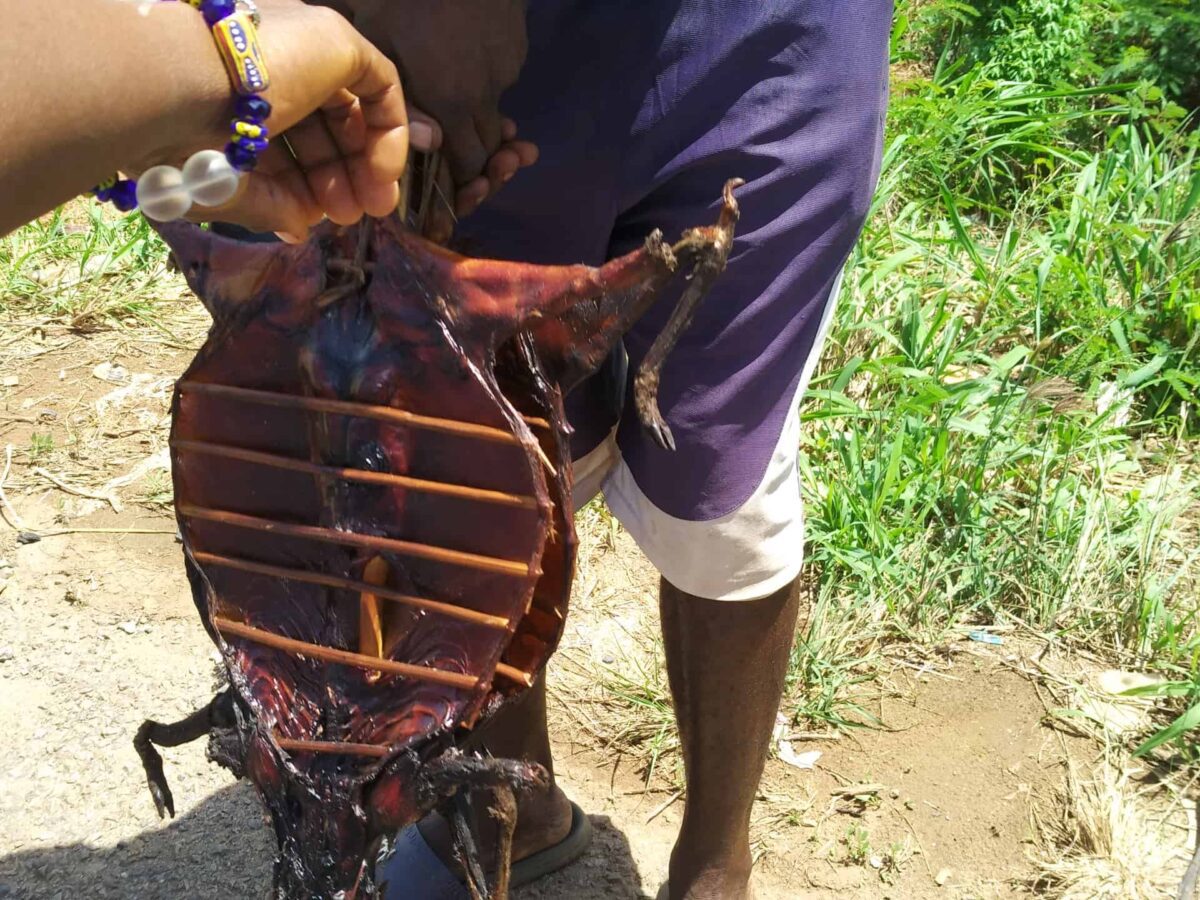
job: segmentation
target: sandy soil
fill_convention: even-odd
[[[203,742],[163,753],[179,811],[171,823],[157,820],[130,739],[146,716],[167,720],[188,713],[212,696],[216,656],[191,605],[169,510],[161,505],[163,480],[151,464],[135,482],[111,489],[121,508],[62,489],[91,492],[151,459],[165,447],[166,385],[190,357],[157,335],[41,336],[8,348],[0,372],[19,381],[0,389],[0,442],[18,449],[5,489],[20,517],[41,532],[67,528],[138,528],[151,534],[66,533],[21,546],[10,529],[0,539],[0,898],[218,898],[263,896],[268,888],[272,842],[252,790],[205,761]],[[823,751],[815,769],[801,770],[772,759],[754,816],[761,897],[991,898],[1020,895],[1031,868],[1026,860],[1030,796],[1062,778],[1061,738],[1039,725],[1044,711],[1030,684],[1006,667],[1003,654],[973,645],[931,673],[898,677],[874,710],[887,727],[840,739],[797,743],[797,749]],[[660,780],[647,791],[636,762],[602,750],[561,706],[585,688],[590,666],[619,659],[628,634],[650,634],[657,627],[652,572],[625,537],[593,544],[589,551],[567,637],[550,679],[561,781],[596,824],[596,843],[576,866],[520,893],[525,898],[628,898],[653,896],[664,875],[683,802]],[[113,384],[96,376],[100,362],[123,366],[127,379]],[[176,330],[194,345],[198,320]],[[57,487],[36,466],[59,478]]]

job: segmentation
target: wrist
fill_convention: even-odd
[[[166,87],[173,99],[148,141],[143,168],[162,163],[181,160],[197,150],[222,146],[227,140],[236,97],[230,78],[218,50],[211,30],[198,10],[185,3],[161,3],[154,6],[145,21],[164,16],[151,26],[161,49],[174,60],[179,79]],[[174,18],[169,28],[161,27],[166,16]],[[170,35],[170,39],[163,42],[162,35]],[[187,102],[179,102],[179,97],[187,97]]]

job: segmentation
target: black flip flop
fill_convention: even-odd
[[[558,871],[577,860],[588,848],[592,835],[592,829],[589,818],[577,804],[572,803],[572,824],[568,835],[558,843],[513,863],[511,870],[510,883],[512,887],[520,887],[551,873]]]

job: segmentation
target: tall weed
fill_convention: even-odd
[[[830,348],[805,406],[806,436],[801,455],[816,606],[793,663],[802,714],[839,721],[861,718],[850,689],[882,642],[901,639],[935,642],[961,624],[1016,622],[1143,664],[1187,666],[1200,651],[1195,619],[1200,609],[1200,485],[1190,433],[1195,424],[1200,243],[1195,221],[1200,192],[1196,152],[1185,137],[1144,127],[1131,107],[1095,105],[1088,92],[1047,92],[1033,85],[988,83],[976,70],[961,76],[950,72],[944,81],[921,77],[899,92],[876,206],[848,268]],[[1063,138],[1070,121],[1090,122],[1101,148],[1090,151]]]

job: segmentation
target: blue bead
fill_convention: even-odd
[[[269,102],[256,95],[239,96],[236,102],[235,109],[236,118],[257,124],[261,124],[267,120],[271,113],[271,106]]]
[[[236,11],[236,0],[205,0],[201,5],[201,10],[207,23],[210,27],[231,15]]]
[[[111,189],[109,198],[115,207],[122,212],[128,212],[137,208],[136,182],[129,180],[121,180]]]
[[[267,139],[263,138],[252,138],[244,136],[239,136],[234,139],[234,143],[252,152],[257,156],[267,149],[269,143]]]
[[[234,142],[227,145],[225,149],[225,155],[230,164],[239,171],[246,172],[253,170],[258,163],[258,153]]]

